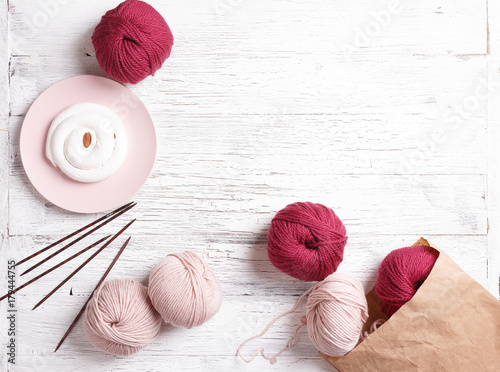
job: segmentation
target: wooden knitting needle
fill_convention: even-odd
[[[15,266],[21,265],[23,263],[33,258],[49,249],[70,238],[82,232],[88,228],[117,213],[134,203],[130,202],[101,217],[87,225],[79,229],[57,241],[44,248],[17,262]]]
[[[22,273],[20,276],[22,276],[30,272],[46,262],[60,253],[78,242],[110,222],[134,207],[138,203],[134,203],[111,217],[97,226],[87,232],[68,244],[31,267]]]
[[[83,263],[68,276],[38,303],[34,306],[32,310],[34,310],[42,304],[49,298],[61,287],[68,281],[84,267],[94,258],[100,253],[108,246],[124,231],[137,219],[135,219],[130,222],[109,240],[91,256]]]
[[[94,293],[104,281],[118,259],[129,242],[132,237],[129,237],[117,254],[107,269],[83,306],[71,324],[58,344],[53,352],[57,352],[57,351],[65,340],[78,321],[92,297]]]
[[[98,245],[102,242],[110,237],[111,235],[105,237],[83,249],[72,256],[64,260],[58,264],[32,279],[13,290],[8,293],[0,298],[0,302],[1,301],[6,298],[22,289],[53,271],[67,263],[77,257],[84,253],[90,249]]]

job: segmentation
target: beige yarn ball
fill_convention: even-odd
[[[308,331],[311,341],[321,353],[331,356],[342,356],[349,352],[356,346],[360,339],[363,326],[368,318],[368,309],[367,302],[362,284],[351,275],[335,272],[316,285],[309,295],[306,310],[306,314]]]
[[[153,305],[161,315],[164,321],[176,326],[191,328],[202,324],[216,314],[221,307],[222,297],[220,286],[213,272],[199,256],[192,252],[187,251],[182,253],[168,255],[158,264],[151,271],[149,279],[149,296]]]
[[[122,356],[132,354],[140,350],[158,336],[162,322],[160,314],[154,309],[148,296],[148,289],[140,283],[134,280],[124,279],[113,279],[104,282],[94,293],[86,309],[84,323],[84,331],[89,341],[97,348],[108,353]]]

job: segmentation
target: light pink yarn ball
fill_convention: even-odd
[[[86,309],[84,324],[84,330],[89,341],[97,348],[111,354],[123,356],[132,354],[140,350],[158,336],[162,322],[161,317],[151,304],[147,288],[137,281],[125,279],[113,279],[104,282],[95,292]]]
[[[188,328],[199,326],[216,314],[221,306],[222,296],[219,284],[213,272],[199,256],[192,252],[187,251],[182,253],[168,255],[158,264],[151,271],[149,279],[149,294],[152,304],[161,315],[164,321],[173,325]]]
[[[363,287],[357,279],[347,274],[334,273],[317,284],[309,296],[306,309],[306,315],[308,332],[312,342],[320,352],[330,356],[342,356],[351,351],[359,342],[363,326],[368,318],[368,307]]]

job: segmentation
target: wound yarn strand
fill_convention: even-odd
[[[221,307],[222,295],[220,287],[214,273],[200,257],[192,252],[187,251],[182,253],[171,254],[167,256],[151,270],[149,281],[149,295],[153,305],[161,315],[164,321],[173,325],[188,328],[199,326],[216,314]]]
[[[375,288],[380,301],[381,309],[389,318],[398,311],[406,302],[410,301],[420,287],[428,277],[440,253],[433,248],[428,246],[411,246],[394,250],[387,255],[382,262],[379,269]]]
[[[126,0],[113,9],[103,15],[101,21],[96,27],[92,36],[92,42],[94,46],[97,60],[104,72],[119,82],[135,84],[156,72],[170,55],[174,40],[171,30],[162,15],[146,2],[135,0]]]
[[[333,210],[321,204],[308,202],[297,202],[288,205],[277,213],[272,220],[267,237],[267,244],[268,256],[272,264],[281,271],[297,279],[308,281],[320,281],[336,271],[343,258],[343,254],[347,239],[345,226]]]

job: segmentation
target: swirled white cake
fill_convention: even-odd
[[[96,182],[106,179],[119,169],[125,159],[127,151],[127,139],[121,120],[113,111],[102,105],[91,103],[80,103],[71,106],[59,114],[52,122],[48,133],[46,147],[46,155],[53,165],[60,168],[68,177],[81,182]]]

